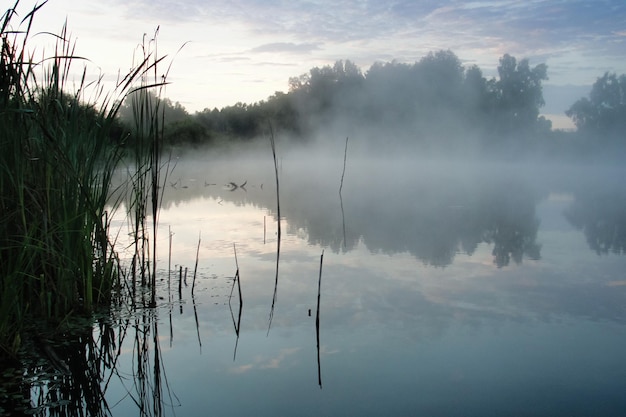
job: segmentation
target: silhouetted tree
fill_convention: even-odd
[[[366,73],[365,80],[366,97],[363,102],[363,114],[367,121],[391,125],[398,123],[404,124],[411,120],[415,117],[414,107],[416,101],[413,65],[393,61],[386,63],[378,62],[373,64]]]
[[[293,98],[292,105],[301,118],[301,124],[305,129],[312,128],[322,120],[326,120],[330,118],[336,118],[336,113],[340,112],[343,117],[355,111],[358,107],[357,103],[361,101],[359,95],[364,79],[360,69],[352,62],[348,60],[344,61],[340,60],[335,62],[333,66],[316,67],[311,69],[308,74],[304,74],[298,77],[293,77],[289,79],[290,93]]]
[[[607,72],[594,83],[588,98],[582,98],[576,102],[566,111],[566,115],[572,119],[581,133],[596,135],[600,138],[618,138],[623,139],[626,135],[626,73],[618,77],[615,73],[611,74]]]
[[[498,71],[499,79],[493,86],[495,90],[497,111],[495,112],[501,133],[526,132],[530,129],[535,128],[540,121],[539,116],[540,109],[545,103],[543,98],[542,81],[547,80],[547,68],[546,64],[540,64],[531,69],[528,59],[523,59],[517,63],[516,57],[506,54],[499,61]]]
[[[212,139],[210,133],[196,118],[188,117],[187,119],[175,122],[167,125],[164,130],[164,142],[171,145],[180,144],[188,144],[197,145],[208,142]]]
[[[265,116],[268,120],[272,121],[275,129],[288,131],[293,134],[297,134],[301,133],[300,119],[300,115],[296,107],[293,95],[277,91],[274,95],[268,98],[267,102],[261,102],[260,105]]]
[[[464,77],[464,69],[459,58],[452,51],[441,51],[434,53],[430,53],[419,61],[414,67],[416,72],[416,80],[419,84],[419,93],[426,95],[421,101],[429,102],[431,106],[437,107],[442,105],[448,108],[456,106],[460,103],[456,100],[460,97],[462,84]]]
[[[481,69],[477,66],[473,65],[466,70],[463,85],[463,89],[464,107],[471,109],[473,113],[484,112],[487,108],[487,99],[489,92],[487,82],[482,73]]]
[[[252,104],[239,103],[219,109],[207,109],[190,116],[180,104],[165,98],[159,102],[165,112],[165,123],[177,124],[168,131],[173,135],[180,133],[194,142],[203,137],[213,140],[251,139],[261,134],[270,120],[276,129],[304,138],[321,127],[350,130],[360,126],[374,127],[366,133],[373,145],[385,146],[393,142],[402,146],[414,144],[423,149],[441,150],[460,149],[459,145],[470,144],[463,149],[475,149],[480,137],[487,137],[486,146],[494,145],[494,139],[527,137],[550,130],[550,123],[538,115],[543,104],[542,81],[547,79],[547,67],[543,63],[531,68],[527,59],[519,61],[507,54],[502,57],[498,68],[499,78],[486,79],[475,64],[466,70],[459,58],[450,50],[433,51],[414,64],[393,62],[373,64],[365,74],[353,61],[340,60],[331,65],[312,68],[308,73],[289,79],[289,93],[277,92],[266,100]],[[122,107],[122,116],[128,119],[132,112],[132,101]],[[516,140],[520,147],[529,145],[527,141]]]
[[[159,98],[152,92],[148,90],[147,94],[152,101],[152,105],[156,107],[158,102],[159,115],[163,115],[163,120],[165,124],[181,122],[189,118],[190,116],[182,104],[178,102],[172,102],[172,100],[168,98]],[[131,94],[122,104],[119,111],[119,118],[125,123],[132,124],[134,119],[134,112],[133,107],[138,105],[143,99],[139,98],[138,94]]]

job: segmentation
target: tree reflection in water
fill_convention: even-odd
[[[458,253],[473,254],[480,243],[493,244],[494,264],[502,268],[511,262],[520,263],[524,258],[539,259],[541,247],[536,241],[539,222],[536,212],[536,206],[543,196],[537,190],[537,184],[516,173],[475,166],[466,168],[439,166],[420,167],[418,163],[380,162],[349,160],[349,181],[341,183],[344,152],[341,159],[319,162],[285,158],[283,165],[284,176],[280,184],[280,215],[278,211],[276,195],[271,190],[252,184],[246,193],[233,193],[218,187],[204,187],[166,194],[164,201],[165,206],[201,196],[211,197],[237,204],[253,204],[264,208],[278,221],[286,220],[286,233],[295,235],[304,230],[309,244],[328,248],[336,253],[350,251],[362,243],[371,251],[390,254],[407,252],[427,265],[443,267],[451,264]],[[245,165],[235,166],[239,175],[252,178],[259,184],[275,181],[276,172],[267,169],[263,171],[248,161]],[[196,172],[193,163],[188,166],[179,166],[185,176],[194,178],[207,174]],[[215,171],[208,174],[215,178],[226,168],[212,163]],[[335,166],[336,170],[328,169],[320,170],[320,166]],[[339,186],[342,193],[336,194]]]
[[[566,213],[567,220],[584,232],[590,247],[599,254],[626,252],[626,195],[619,184],[609,187],[586,183],[572,191],[571,182],[543,187],[536,181],[509,173],[489,171],[460,175],[439,170],[425,170],[402,178],[397,172],[386,173],[375,166],[360,171],[351,162],[348,180],[337,196],[341,167],[339,160],[337,172],[330,172],[327,178],[308,172],[291,172],[281,178],[281,215],[277,215],[277,198],[271,187],[259,187],[267,178],[252,179],[245,192],[198,185],[167,194],[163,204],[199,197],[210,197],[239,205],[252,204],[259,208],[259,218],[269,214],[286,225],[285,243],[298,231],[298,237],[329,252],[348,252],[361,245],[373,253],[407,253],[427,265],[438,267],[450,265],[459,253],[474,254],[481,245],[489,245],[495,267],[504,268],[500,273],[512,272],[505,266],[540,257],[542,248],[537,241],[539,225],[537,205],[551,191],[571,193],[575,198]],[[36,415],[115,415],[128,404],[144,416],[161,415],[170,407],[176,407],[179,401],[168,387],[159,342],[158,309],[149,309],[139,293],[135,311],[116,312],[56,337],[41,335],[37,345],[29,344],[31,360],[15,370],[3,372],[3,379],[15,374],[14,384],[2,384],[12,396],[0,395],[2,412],[31,412]],[[242,305],[239,263],[235,254],[236,271],[229,292],[228,303],[236,338],[233,359],[241,360],[244,350],[236,358],[242,321]],[[553,282],[545,285],[542,297],[549,301],[557,291],[573,305],[574,317],[584,302],[571,302],[579,294],[577,286],[563,287]],[[179,274],[178,298],[167,280],[169,316],[170,347],[173,341],[172,312],[178,302],[182,310],[182,266],[172,269]],[[265,318],[265,303],[276,302],[278,267],[281,235],[277,232],[276,271],[271,268],[269,284],[261,315]],[[432,304],[414,302],[423,299],[393,293],[393,302],[406,307],[412,313]],[[317,282],[318,310],[316,321],[316,337],[318,382],[321,388],[320,337],[319,307],[322,261],[320,257],[320,275]],[[593,305],[619,305],[621,292],[608,299],[603,286],[596,290],[603,303],[586,303]],[[330,306],[333,271],[329,268],[325,294]],[[125,339],[133,345],[131,366],[130,354],[122,358],[121,347]],[[325,356],[327,386],[332,380],[332,358]],[[201,341],[192,284],[191,298],[199,345]],[[254,312],[255,294],[251,289],[246,301],[249,310]],[[107,392],[109,386],[124,386],[123,394]],[[199,175],[185,173],[181,164],[181,177],[203,178]],[[386,300],[385,295],[375,294],[367,301]],[[448,307],[434,304],[437,313]],[[587,289],[579,300],[589,300]],[[275,165],[268,178],[275,180]],[[333,327],[330,316],[324,329]],[[250,288],[254,287],[254,276],[250,276]],[[275,257],[267,256],[272,267]],[[239,296],[239,310],[236,305],[236,292]]]
[[[480,243],[491,244],[494,263],[499,267],[507,266],[510,262],[521,263],[524,257],[535,260],[540,258],[540,245],[536,242],[539,220],[535,210],[540,196],[521,179],[492,179],[487,182],[482,178],[473,179],[469,184],[467,180],[448,177],[438,178],[428,177],[429,181],[421,180],[408,181],[401,187],[380,187],[372,190],[372,185],[352,184],[352,188],[344,189],[341,202],[348,201],[351,209],[341,213],[341,220],[333,224],[332,204],[310,203],[305,195],[284,197],[283,211],[291,232],[302,228],[307,230],[309,242],[330,248],[336,252],[354,249],[360,241],[371,251],[391,254],[407,252],[427,265],[444,267],[452,263],[456,254],[461,252],[472,255]],[[347,218],[349,227],[344,231]],[[321,193],[317,198],[324,198]]]
[[[617,254],[626,254],[626,190],[622,184],[608,184],[604,183],[578,190],[574,194],[575,200],[565,212],[565,216],[573,226],[583,231],[589,247],[599,255],[612,253]]]

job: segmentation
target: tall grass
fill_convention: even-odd
[[[139,67],[146,69],[140,75],[140,85],[129,93],[134,122],[133,131],[134,142],[131,153],[132,164],[129,208],[134,238],[134,252],[132,264],[132,284],[134,298],[136,287],[135,277],[139,276],[142,287],[150,285],[152,289],[149,303],[152,307],[156,306],[156,247],[159,209],[162,201],[161,191],[169,173],[169,159],[162,161],[164,125],[164,108],[161,104],[160,96],[163,88],[167,85],[166,78],[170,68],[164,75],[159,75],[157,69],[163,58],[156,55],[156,40],[158,33],[157,28],[153,38],[147,39],[144,35],[144,40],[138,50]],[[158,95],[154,95],[154,90],[159,91]]]
[[[19,0],[0,17],[0,354],[14,354],[20,346],[22,325],[28,317],[59,322],[72,313],[93,311],[97,306],[110,304],[113,288],[120,283],[120,266],[108,232],[111,217],[107,210],[114,210],[120,201],[111,202],[112,175],[122,161],[127,148],[134,149],[141,175],[151,179],[145,184],[140,181],[133,183],[142,199],[147,186],[151,188],[152,215],[155,220],[158,203],[159,155],[158,131],[138,129],[137,143],[129,143],[131,137],[122,133],[117,122],[116,115],[124,98],[133,92],[141,94],[150,88],[164,86],[165,80],[149,81],[160,61],[155,50],[144,49],[142,58],[117,84],[112,94],[104,94],[101,79],[88,83],[86,70],[75,80],[73,66],[87,61],[75,55],[74,45],[64,26],[59,35],[51,35],[56,43],[53,53],[38,60],[28,47],[33,20],[43,4],[37,6],[20,19],[16,12]],[[158,111],[145,102],[139,113],[154,126],[159,126]],[[147,211],[142,208],[137,222],[145,221]],[[96,91],[95,97],[86,100],[87,91]]]

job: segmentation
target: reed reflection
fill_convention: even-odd
[[[281,213],[279,183],[278,163],[277,160],[275,140],[271,124],[269,125],[270,133],[269,137],[273,157],[276,189],[276,207],[277,229],[277,238],[276,261],[276,269],[275,282],[271,307],[269,318],[267,334],[269,335],[273,319],[277,297],[278,288],[279,268],[281,237]]]
[[[161,416],[165,405],[175,406],[175,396],[164,383],[165,371],[161,356],[156,310],[145,308],[133,317],[100,317],[92,324],[84,320],[65,325],[66,329],[55,334],[36,328],[31,329],[20,363],[16,363],[14,384],[3,383],[3,390],[7,391],[0,405],[0,410],[8,415],[75,416],[89,415],[98,417],[115,415],[119,402],[111,404],[107,400],[106,392],[111,385],[122,385],[126,391],[125,397],[131,400],[140,416]],[[128,370],[120,366],[120,359],[125,339],[132,334],[134,357],[132,375],[127,375]]]
[[[233,279],[233,283],[229,297],[228,303],[231,314],[236,335],[236,339],[233,356],[233,361],[236,360],[237,349],[239,340],[241,326],[241,322],[243,307],[243,301],[240,281],[240,277],[239,266],[237,257],[236,248],[235,244],[233,244],[234,253],[236,265],[236,272]],[[237,317],[235,320],[235,315],[233,311],[232,304],[232,299],[235,286],[236,284],[238,291],[239,307]]]
[[[321,364],[320,351],[320,311],[321,291],[322,273],[324,250],[320,257],[320,266],[318,282],[317,304],[316,317],[316,339],[317,361],[318,379],[318,383],[321,390],[322,387]]]

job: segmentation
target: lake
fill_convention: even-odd
[[[140,293],[134,309],[123,303],[56,349],[72,373],[81,364],[86,369],[81,378],[56,370],[40,358],[35,358],[26,375],[31,387],[22,387],[34,413],[59,416],[82,408],[96,415],[261,416],[357,415],[362,416],[605,416],[626,414],[626,256],[626,168],[597,164],[575,165],[529,164],[402,156],[348,156],[345,162],[342,146],[330,157],[314,151],[282,152],[278,149],[279,200],[271,151],[263,148],[255,154],[208,156],[202,152],[186,153],[175,159],[165,185],[157,238],[158,308],[143,308]],[[112,224],[119,247],[123,249],[128,227],[122,209]]]

